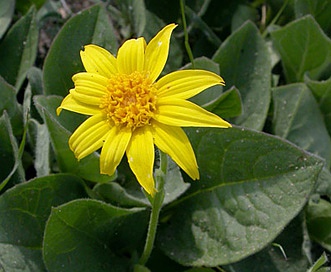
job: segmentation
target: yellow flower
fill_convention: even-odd
[[[132,39],[125,42],[118,50],[117,58],[101,47],[94,45],[87,45],[80,54],[86,72],[81,72],[74,75],[73,80],[75,86],[63,100],[57,111],[58,115],[63,109],[91,116],[76,129],[69,140],[69,146],[79,160],[102,147],[100,158],[100,173],[112,175],[115,171],[125,153],[129,164],[138,181],[148,194],[154,195],[155,189],[153,174],[154,156],[154,144],[162,151],[166,153],[193,179],[199,179],[198,168],[194,152],[188,139],[181,127],[215,127],[226,128],[231,126],[228,122],[187,100],[201,92],[205,89],[215,85],[224,85],[223,78],[211,72],[202,70],[183,70],[172,72],[157,80],[165,65],[168,55],[171,33],[177,25],[171,24],[164,27],[147,45],[144,38]]]

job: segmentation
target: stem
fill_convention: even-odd
[[[187,28],[185,13],[185,0],[181,0],[180,3],[182,18],[184,33],[184,39],[185,47],[191,63],[192,63],[192,68],[194,68],[194,61],[192,52],[189,44],[189,40]]]
[[[277,21],[281,15],[287,5],[289,1],[287,0],[283,3],[283,5],[282,6],[276,15],[270,23],[269,26],[272,25],[274,25]],[[262,34],[262,37],[265,38],[268,32],[268,28],[267,26]]]
[[[160,168],[156,170],[155,175],[156,182],[158,190],[155,195],[151,202],[152,207],[151,212],[148,230],[145,246],[141,257],[139,261],[139,265],[145,265],[149,258],[151,254],[154,244],[156,233],[159,217],[163,202],[164,198],[164,190],[165,176],[167,169],[167,155],[160,151]]]

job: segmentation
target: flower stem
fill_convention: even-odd
[[[151,198],[151,205],[152,205],[150,218],[147,236],[145,245],[144,250],[140,259],[139,262],[140,265],[145,265],[149,258],[151,254],[154,244],[156,233],[159,217],[163,202],[164,198],[164,190],[165,176],[167,169],[167,155],[160,151],[160,168],[155,171],[155,176],[157,187],[157,191],[154,197],[155,198]]]
[[[273,19],[269,24],[269,26],[274,25],[277,21],[285,9],[285,8],[287,5],[289,1],[287,0],[285,1],[284,1],[282,6],[276,15]],[[267,26],[262,34],[262,37],[265,38],[268,33],[268,28]]]
[[[185,0],[180,0],[181,13],[182,17],[183,26],[184,34],[184,42],[187,53],[192,64],[192,68],[194,68],[194,61],[193,54],[191,48],[189,44],[189,40],[187,27],[185,13]]]

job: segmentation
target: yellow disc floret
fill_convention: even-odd
[[[109,122],[118,126],[126,126],[135,129],[135,128],[150,124],[150,120],[153,116],[153,113],[156,109],[156,89],[149,78],[143,73],[137,71],[128,75],[122,74],[115,75],[110,78],[107,88],[108,91],[101,101],[100,107],[105,113]]]

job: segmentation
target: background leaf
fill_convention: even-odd
[[[21,160],[19,159],[17,142],[13,134],[12,128],[9,119],[9,117],[6,112],[0,117],[0,155],[1,153],[0,160],[0,191],[2,190],[8,181],[4,181],[11,178],[10,182],[14,184],[19,183],[25,180],[25,174],[22,167]],[[17,170],[13,169],[17,167]]]
[[[22,128],[23,122],[22,113],[22,109],[21,105],[17,102],[15,89],[9,84],[0,76],[0,115],[2,115],[4,111],[6,111],[10,119],[13,130],[15,135],[19,135],[22,134]]]
[[[236,128],[222,130],[210,129],[188,130],[191,141],[196,153],[201,177],[199,182],[193,182],[190,188],[176,206],[174,202],[165,215],[169,220],[160,227],[158,246],[171,258],[183,265],[206,266],[214,266],[235,262],[260,250],[273,240],[299,212],[306,202],[320,171],[323,165],[321,161],[290,144],[279,139],[265,134]]]
[[[261,251],[241,261],[225,267],[225,271],[240,272],[266,272],[264,271],[273,272],[299,272],[306,271],[309,264],[307,257],[303,253],[302,249],[304,241],[303,219],[303,214],[301,213],[288,225],[276,239],[274,242]],[[275,244],[279,245],[281,248],[277,247]]]
[[[34,6],[38,9],[47,1],[45,0],[16,0],[16,9],[20,12],[24,14],[33,6]]]
[[[266,44],[259,33],[257,28],[251,22],[247,22],[224,41],[220,47],[213,56],[213,60],[217,62],[220,66],[220,72],[226,83],[226,88],[230,88],[234,86],[238,89],[241,95],[243,106],[243,114],[232,121],[236,124],[259,130],[263,128],[270,102],[270,83],[271,62]]]
[[[231,25],[231,31],[233,32],[242,25],[248,20],[252,21],[253,22],[255,21],[258,15],[257,12],[257,10],[247,5],[238,5],[238,6],[234,14],[233,15]]]
[[[145,234],[147,226],[148,217],[144,210],[138,208],[129,210],[116,207],[94,200],[76,200],[53,209],[45,230],[43,253],[46,266],[49,272],[71,271],[75,270],[83,272],[98,271],[126,271],[130,265],[130,248],[136,248]]]
[[[90,8],[71,18],[63,27],[54,41],[45,61],[44,68],[44,92],[49,95],[54,94],[64,96],[68,94],[69,89],[73,87],[73,83],[71,77],[76,73],[84,70],[81,62],[79,53],[83,46],[89,44],[96,44],[109,50],[113,53],[115,53],[117,49],[117,42],[115,36],[115,31],[104,9],[101,5],[97,5]]]
[[[323,32],[312,16],[308,15],[290,23],[286,26],[278,30],[271,32],[271,36],[275,47],[280,54],[287,82],[298,82],[303,81],[305,72],[309,72],[311,79],[320,79],[323,75],[323,73],[328,73],[328,78],[330,75],[328,71],[331,59],[331,41]]]
[[[306,76],[305,80],[307,85],[312,92],[316,100],[323,115],[325,124],[328,131],[331,136],[331,106],[330,108],[331,102],[331,76],[328,80],[322,81],[318,81],[312,80]]]
[[[327,0],[296,0],[295,3],[295,14],[297,18],[299,18],[309,14],[313,15],[316,20],[322,28],[326,33],[331,34],[331,17],[329,16],[331,11],[331,2]]]
[[[21,272],[21,271],[34,272],[45,271],[41,254],[41,248],[45,224],[52,207],[56,206],[78,197],[86,197],[81,180],[74,176],[68,175],[54,175],[32,180],[26,183],[22,183],[7,191],[0,197],[0,266],[4,271]]]
[[[15,7],[15,1],[9,0],[0,0],[0,40],[4,34],[9,26],[12,19]]]
[[[35,158],[34,162],[34,166],[36,173],[36,177],[46,176],[51,174],[51,164],[50,159],[51,155],[49,134],[47,124],[39,124],[35,119],[29,119],[29,130],[30,142],[33,141],[34,153]]]
[[[3,76],[6,81],[15,87],[17,92],[20,89],[29,69],[35,62],[37,52],[38,32],[35,16],[35,8],[32,7],[27,14],[18,21],[11,28],[0,44],[0,57],[1,61],[0,70],[0,75]]]
[[[331,206],[330,202],[323,199],[319,199],[317,200],[311,200],[306,210],[307,216],[307,229],[308,227],[310,237],[314,240],[320,244],[326,249],[330,251],[331,249]]]
[[[313,96],[305,84],[299,83],[280,87],[273,89],[274,113],[274,118],[273,122],[274,130],[274,134],[286,139],[307,150],[320,156],[326,160],[326,166],[329,167],[331,159],[331,140],[325,126],[324,121],[318,106]]]
[[[242,114],[242,103],[240,93],[238,89],[234,87],[232,87],[226,91],[213,103],[204,107],[208,110],[211,111],[216,114],[223,118],[229,118],[238,116]]]

